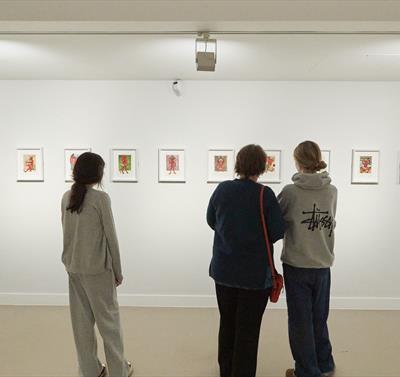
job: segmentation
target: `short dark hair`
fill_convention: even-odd
[[[235,170],[238,175],[247,179],[252,176],[258,176],[264,173],[266,169],[266,161],[267,157],[266,154],[261,146],[253,144],[251,144],[242,148],[237,155],[236,161]]]

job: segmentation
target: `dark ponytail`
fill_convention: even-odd
[[[73,177],[74,183],[72,186],[70,200],[67,210],[74,212],[81,213],[87,190],[87,185],[96,184],[101,184],[103,176],[105,163],[101,156],[90,152],[86,152],[79,156],[75,164],[73,171]]]

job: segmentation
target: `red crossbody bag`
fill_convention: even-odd
[[[264,189],[265,189],[264,185],[261,185],[260,198],[260,205],[261,219],[263,227],[263,231],[265,240],[268,257],[269,263],[271,269],[273,286],[270,295],[270,302],[274,303],[278,302],[280,296],[283,290],[284,285],[283,276],[278,273],[275,267],[274,261],[271,250],[269,241],[267,225],[265,220],[264,211]]]

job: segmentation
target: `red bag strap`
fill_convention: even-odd
[[[264,192],[265,188],[264,185],[261,185],[260,196],[260,207],[261,219],[263,227],[263,231],[267,250],[268,254],[269,263],[271,268],[272,276],[274,286],[275,288],[276,280],[276,271],[274,263],[274,259],[273,259],[269,241],[267,225],[265,220],[264,211]]]

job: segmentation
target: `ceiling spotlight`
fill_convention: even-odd
[[[209,39],[209,33],[205,32],[198,33],[199,38],[196,39],[195,44],[196,59],[197,71],[215,71],[216,60],[217,54],[217,39]]]

